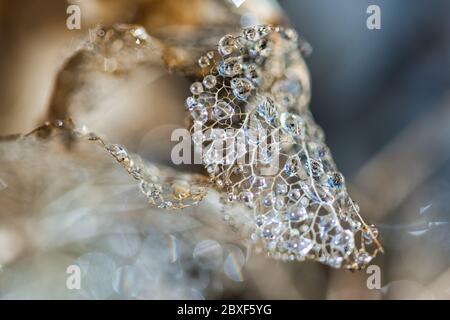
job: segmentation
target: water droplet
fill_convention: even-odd
[[[327,237],[329,232],[337,225],[337,221],[334,217],[330,215],[325,215],[327,216],[323,216],[319,217],[319,224],[320,234],[321,238],[325,238]]]
[[[284,29],[280,30],[280,35],[284,38],[290,41],[296,42],[298,40],[298,36],[297,32],[293,29],[292,28],[288,28]]]
[[[295,188],[288,192],[288,197],[290,201],[295,203],[296,202],[300,199],[301,195],[301,191],[299,189]]]
[[[257,40],[254,44],[250,49],[250,54],[255,57],[260,56],[265,57],[269,56],[270,53],[269,40],[270,39],[264,38]]]
[[[235,38],[231,35],[226,35],[219,40],[218,49],[219,53],[223,56],[225,56],[229,55],[234,52],[235,49],[237,49],[237,42]]]
[[[295,79],[285,79],[283,80],[279,80],[274,83],[272,87],[271,91],[274,96],[275,100],[281,104],[286,107],[291,107],[295,102],[297,97],[301,96],[302,90],[299,80]]]
[[[271,207],[274,203],[274,195],[271,193],[270,193],[264,197],[263,200],[263,205],[266,207]]]
[[[213,142],[206,147],[203,156],[203,161],[205,165],[219,164],[223,163],[223,153],[215,143]]]
[[[185,102],[186,109],[190,111],[197,106],[198,102],[194,97],[188,97]]]
[[[282,195],[282,194],[286,194],[288,191],[288,186],[284,183],[278,183],[276,187],[276,190],[277,194]]]
[[[369,264],[373,257],[366,252],[362,251],[364,252],[358,252],[355,259],[359,267],[362,268]]]
[[[243,78],[236,78],[231,80],[230,84],[234,95],[240,100],[246,100],[250,95],[253,88],[253,86],[251,82],[247,79]]]
[[[198,107],[193,108],[192,112],[191,110],[191,115],[194,120],[200,123],[205,123],[208,119],[208,111],[203,107],[204,106],[200,104],[196,106]]]
[[[280,118],[282,129],[289,134],[295,137],[303,137],[304,133],[304,124],[302,120],[299,116],[296,115],[291,113],[285,112],[286,113],[282,113]]]
[[[354,240],[352,232],[349,230],[340,230],[332,239],[331,245],[332,249],[337,250],[345,254],[350,254],[354,247]]]
[[[228,119],[233,116],[234,112],[233,106],[229,103],[223,100],[220,101],[219,101],[214,105],[212,113],[215,119],[219,120]]]
[[[341,267],[342,266],[343,258],[338,256],[334,256],[332,257],[328,257],[325,262],[328,265],[336,269]]]
[[[305,168],[307,172],[311,171],[312,176],[317,177],[323,174],[323,166],[321,161],[313,159],[311,159],[306,163]]]
[[[126,150],[123,146],[115,144],[111,144],[107,146],[106,147],[106,148],[117,160],[121,162],[127,160],[128,158],[128,154]]]
[[[147,197],[154,198],[158,197],[161,193],[162,190],[161,189],[159,185],[156,185],[143,180],[140,183],[140,188],[141,190]]]
[[[273,238],[273,234],[271,228],[267,228],[269,227],[265,228],[264,228],[261,233],[261,236],[266,239],[271,239]]]
[[[250,41],[254,41],[256,39],[257,33],[257,29],[256,31],[255,27],[248,27],[250,28],[246,28],[243,33],[245,38]]]
[[[300,159],[297,157],[290,157],[286,162],[284,168],[285,173],[290,177],[294,176],[295,175],[299,172],[301,165]]]
[[[232,77],[237,75],[241,73],[242,71],[242,67],[240,58],[236,57],[231,57],[224,60],[220,61],[218,69],[220,75],[224,76],[225,77]]]
[[[245,191],[240,194],[240,200],[243,201],[243,202],[248,204],[252,202],[253,200],[253,193],[249,191]]]
[[[206,56],[201,56],[198,61],[198,66],[199,64],[200,68],[205,68],[209,66],[210,65],[210,61],[208,57]]]
[[[211,75],[207,75],[203,80],[203,84],[207,89],[211,89],[215,87],[217,83],[217,80],[215,76]]]
[[[249,64],[245,69],[244,74],[247,79],[251,80],[254,84],[259,85],[261,81],[261,78],[260,71],[257,65],[255,64]]]
[[[268,35],[269,33],[273,31],[273,27],[266,25],[262,25],[257,27],[257,32],[259,37],[264,37]]]
[[[286,219],[293,222],[299,222],[307,219],[308,217],[308,215],[305,208],[299,207],[297,207],[286,213]]]
[[[192,94],[196,95],[200,95],[203,91],[203,87],[202,83],[198,82],[194,82],[190,87],[190,90]]]
[[[338,189],[342,188],[342,187],[344,183],[344,178],[342,174],[338,172],[334,172],[330,174],[329,175],[327,181],[330,188],[334,188]]]
[[[255,177],[251,180],[253,180],[253,186],[259,189],[263,189],[267,187],[267,182],[265,178],[261,177]]]
[[[314,245],[314,241],[306,237],[300,236],[298,242],[298,246],[297,250],[298,252],[301,256],[305,256],[310,252]]]

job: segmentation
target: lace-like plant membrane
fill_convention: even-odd
[[[339,172],[325,143],[322,130],[315,122],[308,108],[307,90],[303,88],[299,67],[303,63],[297,34],[291,29],[267,26],[257,26],[245,29],[240,35],[226,35],[219,40],[217,52],[212,51],[201,57],[198,62],[203,71],[203,80],[192,84],[190,88],[193,95],[186,100],[186,106],[192,118],[192,139],[212,180],[219,190],[226,192],[228,202],[239,201],[253,209],[255,226],[250,239],[259,250],[264,249],[270,257],[287,261],[315,260],[335,268],[362,269],[383,249],[377,240],[378,230],[373,226],[368,226],[361,218],[357,204],[348,195],[343,175]]]
[[[47,138],[54,132],[59,130],[67,134],[70,139],[85,140],[99,144],[104,149],[139,183],[140,190],[146,197],[150,205],[154,206],[161,209],[172,210],[179,210],[196,205],[206,197],[206,177],[194,174],[183,174],[168,167],[153,164],[143,159],[138,155],[130,152],[122,145],[107,142],[99,135],[89,130],[84,126],[80,127],[76,127],[71,119],[57,120],[53,122],[47,122],[42,126],[37,128],[24,136],[12,137],[8,139],[19,138],[23,139],[29,137]]]

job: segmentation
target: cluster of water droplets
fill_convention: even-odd
[[[313,118],[305,102],[305,95],[309,94],[298,70],[303,61],[297,34],[294,30],[269,26],[257,26],[244,29],[239,35],[226,35],[219,40],[217,51],[209,51],[197,61],[203,72],[203,79],[193,83],[190,88],[192,95],[186,101],[186,106],[192,117],[192,136],[195,146],[201,151],[203,162],[212,180],[219,190],[226,192],[228,202],[240,201],[254,210],[254,231],[250,237],[255,246],[266,251],[270,257],[285,260],[316,260],[336,268],[343,267],[351,269],[364,268],[382,248],[378,243],[376,229],[364,223],[359,214],[359,208],[348,195],[343,176],[337,169],[329,150],[324,141],[324,134]]]

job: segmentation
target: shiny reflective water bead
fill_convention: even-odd
[[[241,73],[242,72],[242,68],[241,61],[239,58],[235,57],[231,57],[224,60],[220,61],[218,69],[219,74],[225,77],[232,77]]]
[[[212,113],[214,118],[217,120],[221,120],[229,118],[234,115],[234,111],[233,106],[229,103],[225,101],[221,100],[222,101],[219,101],[214,105]]]
[[[304,132],[304,127],[302,119],[298,116],[294,114],[287,112],[286,112],[282,114],[280,118],[282,129],[286,132],[295,137],[299,137],[303,136]]]
[[[240,100],[246,100],[250,95],[253,88],[253,86],[251,82],[247,79],[243,78],[236,78],[231,80],[230,84],[234,95]]]
[[[190,90],[192,94],[196,95],[200,95],[203,91],[203,87],[202,83],[198,82],[194,82],[190,87]]]
[[[223,56],[226,56],[231,54],[236,48],[237,50],[237,42],[235,38],[231,35],[226,35],[219,40],[218,49],[219,53]]]
[[[257,33],[256,29],[254,27],[250,27],[250,28],[245,29],[243,33],[245,38],[250,41],[254,41],[256,39]]]
[[[203,80],[203,84],[207,89],[211,89],[215,87],[217,83],[217,80],[215,76],[211,75],[207,75]]]
[[[202,68],[205,68],[209,66],[210,65],[210,61],[208,57],[206,56],[201,56],[198,61],[198,65]]]
[[[208,117],[208,113],[206,109],[202,107],[196,107],[198,108],[194,108],[191,112],[192,118],[196,121],[200,123],[204,123],[207,121]]]

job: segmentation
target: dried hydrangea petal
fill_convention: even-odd
[[[191,109],[191,116],[202,129],[195,133],[203,136],[205,131],[221,129],[229,133],[228,139],[234,139],[232,145],[221,149],[212,143],[204,145],[205,139],[194,140],[198,147],[207,147],[203,159],[212,180],[220,189],[225,191],[229,201],[239,201],[253,209],[255,217],[251,241],[256,242],[273,258],[285,260],[315,260],[336,268],[360,269],[367,265],[382,248],[377,239],[377,232],[363,222],[359,214],[359,209],[347,193],[344,178],[337,169],[325,143],[322,130],[315,122],[307,107],[309,79],[301,73],[303,62],[298,37],[294,30],[268,26],[256,26],[243,30],[241,35],[227,35],[221,38],[218,44],[218,60],[204,79],[214,77],[215,81],[204,81],[205,86],[215,99],[212,103],[212,113],[202,113],[199,121],[199,110]],[[225,153],[226,161],[221,158]]]

